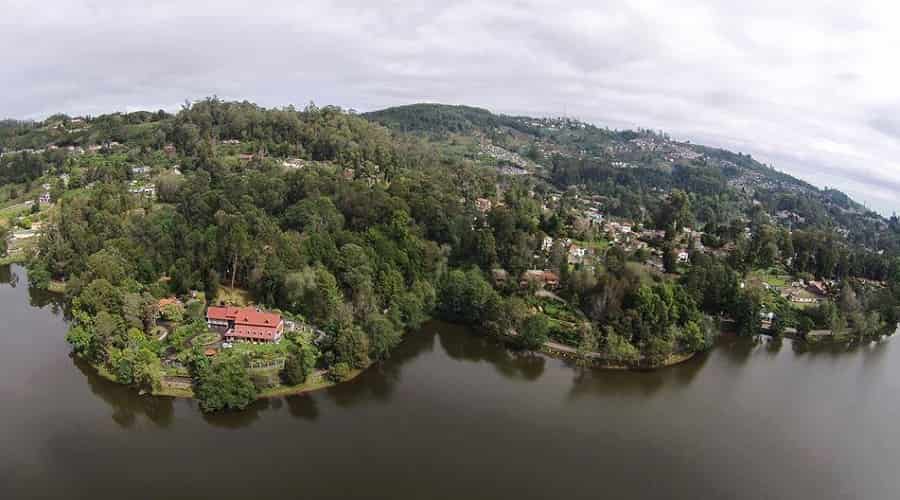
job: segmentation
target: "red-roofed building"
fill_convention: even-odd
[[[207,312],[207,322],[209,327],[223,332],[224,339],[229,342],[236,341],[244,341],[262,343],[279,343],[284,333],[284,323],[280,314],[265,312],[252,307],[241,308],[228,306],[226,307],[208,307]]]

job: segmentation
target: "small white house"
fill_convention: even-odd
[[[552,248],[553,243],[554,241],[552,237],[548,236],[543,239],[542,246],[542,251],[547,252],[549,252]]]

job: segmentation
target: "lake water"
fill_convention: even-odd
[[[29,292],[22,268],[0,269],[0,499],[39,498],[200,498],[237,499],[262,498],[521,499],[525,498],[888,499],[900,497],[900,349],[896,340],[854,349],[834,348],[798,353],[787,340],[778,348],[725,339],[714,351],[676,367],[649,373],[578,371],[565,362],[538,355],[518,355],[455,326],[433,323],[407,338],[389,362],[369,370],[352,382],[308,395],[263,401],[244,413],[204,416],[193,401],[147,397],[103,380],[71,358],[64,337],[66,327],[58,305],[46,294]]]

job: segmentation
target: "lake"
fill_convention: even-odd
[[[0,485],[0,498],[81,498],[99,500],[129,498],[261,498],[522,499],[527,498],[896,499],[900,490],[900,346],[894,340],[857,348],[821,348],[804,352],[791,344],[755,346],[744,339],[725,339],[711,352],[678,366],[654,372],[579,371],[567,362],[538,355],[517,354],[458,327],[435,322],[408,336],[392,358],[350,382],[307,395],[262,401],[243,413],[204,416],[193,401],[140,396],[130,389],[107,382],[70,357],[59,300],[45,293],[29,291],[22,267],[0,267]]]

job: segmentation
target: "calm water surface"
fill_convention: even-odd
[[[725,341],[714,351],[677,367],[653,373],[579,372],[562,361],[531,355],[517,355],[454,326],[435,323],[408,337],[390,361],[341,386],[309,395],[264,401],[241,414],[203,416],[193,401],[145,397],[103,380],[69,357],[63,315],[51,296],[29,291],[22,268],[0,269],[0,499],[39,498],[88,498],[97,500],[131,498],[380,498],[403,499],[484,498],[498,499],[553,498],[893,499],[900,497],[900,352],[897,340],[860,348],[797,352],[791,344],[755,347],[743,341]]]

